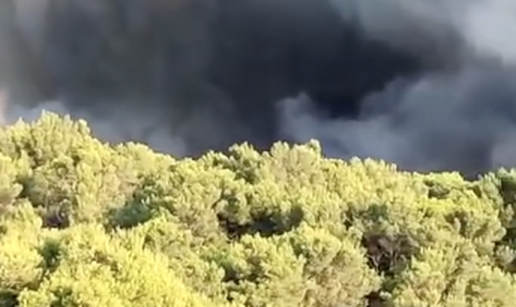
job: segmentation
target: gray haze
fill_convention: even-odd
[[[395,162],[403,168],[422,170],[438,170],[455,169],[473,173],[503,166],[513,166],[516,162],[516,40],[516,1],[505,0],[448,1],[444,0],[414,1],[406,0],[376,1],[332,0],[333,5],[342,12],[342,17],[360,26],[365,34],[397,47],[421,54],[432,63],[433,68],[417,76],[396,78],[387,84],[383,90],[370,93],[363,99],[361,115],[353,120],[329,120],[319,116],[312,116],[314,102],[305,95],[283,100],[283,131],[298,141],[305,141],[311,138],[321,139],[329,155],[339,157],[361,156],[379,158]]]
[[[21,117],[32,121],[44,109],[86,119],[98,137],[114,142],[136,140],[144,142],[158,150],[181,156],[199,154],[209,149],[223,150],[233,143],[248,141],[263,150],[276,140],[303,142],[313,138],[320,140],[326,153],[334,157],[374,157],[397,163],[403,168],[417,170],[458,170],[471,174],[502,166],[512,166],[516,161],[516,3],[509,0],[330,0],[324,1],[296,0],[11,0],[0,3],[0,85],[5,103],[3,122],[9,123]]]

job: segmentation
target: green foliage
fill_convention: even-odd
[[[422,174],[398,171],[395,166],[379,161],[354,159],[347,161],[324,158],[317,142],[293,146],[278,142],[267,152],[259,153],[247,144],[232,147],[227,154],[209,153],[197,160],[187,159],[180,160],[153,152],[145,146],[137,144],[109,145],[92,138],[86,123],[48,113],[33,124],[21,123],[0,129],[0,307],[117,306],[247,306],[251,307],[280,306],[332,307],[341,306],[511,306],[516,300],[516,171],[502,169],[470,182],[456,173]]]

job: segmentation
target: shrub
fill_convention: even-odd
[[[209,153],[198,159],[179,159],[155,153],[145,146],[131,143],[119,145],[105,144],[92,137],[86,123],[48,113],[32,124],[22,123],[0,129],[0,306],[107,306],[314,306],[511,306],[516,299],[516,217],[516,171],[502,169],[469,182],[456,173],[424,174],[398,171],[394,165],[379,161],[354,159],[347,161],[324,158],[316,141],[301,145],[276,144],[267,152],[259,153],[247,144],[233,146],[227,154]]]

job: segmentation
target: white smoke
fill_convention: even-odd
[[[12,103],[6,104],[7,96],[4,91],[3,101],[0,96],[0,101],[5,106],[2,111],[0,125],[7,125],[12,124],[19,120],[30,122],[34,121],[41,117],[43,111],[49,111],[61,115],[69,115],[75,119],[83,119],[87,121],[94,135],[104,141],[112,143],[118,143],[131,141],[142,142],[151,147],[157,151],[175,155],[180,157],[184,156],[188,153],[188,149],[184,141],[181,137],[172,135],[165,125],[155,122],[156,115],[143,109],[137,112],[127,109],[117,109],[115,114],[106,114],[92,113],[91,110],[72,110],[67,108],[59,101],[50,101],[39,103],[36,107],[30,108],[26,107],[22,104]]]

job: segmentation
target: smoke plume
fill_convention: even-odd
[[[210,149],[223,150],[232,144],[246,141],[263,150],[276,140],[303,142],[313,138],[320,140],[326,154],[333,157],[372,157],[397,163],[401,168],[420,171],[453,170],[474,174],[502,166],[513,166],[516,161],[516,41],[516,2],[509,0],[384,0],[114,0],[11,0],[0,3],[0,85],[5,103],[3,118],[7,124],[21,117],[30,120],[38,117],[42,109],[86,119],[99,138],[114,142],[133,140],[144,142],[157,150],[181,156],[196,156]]]

